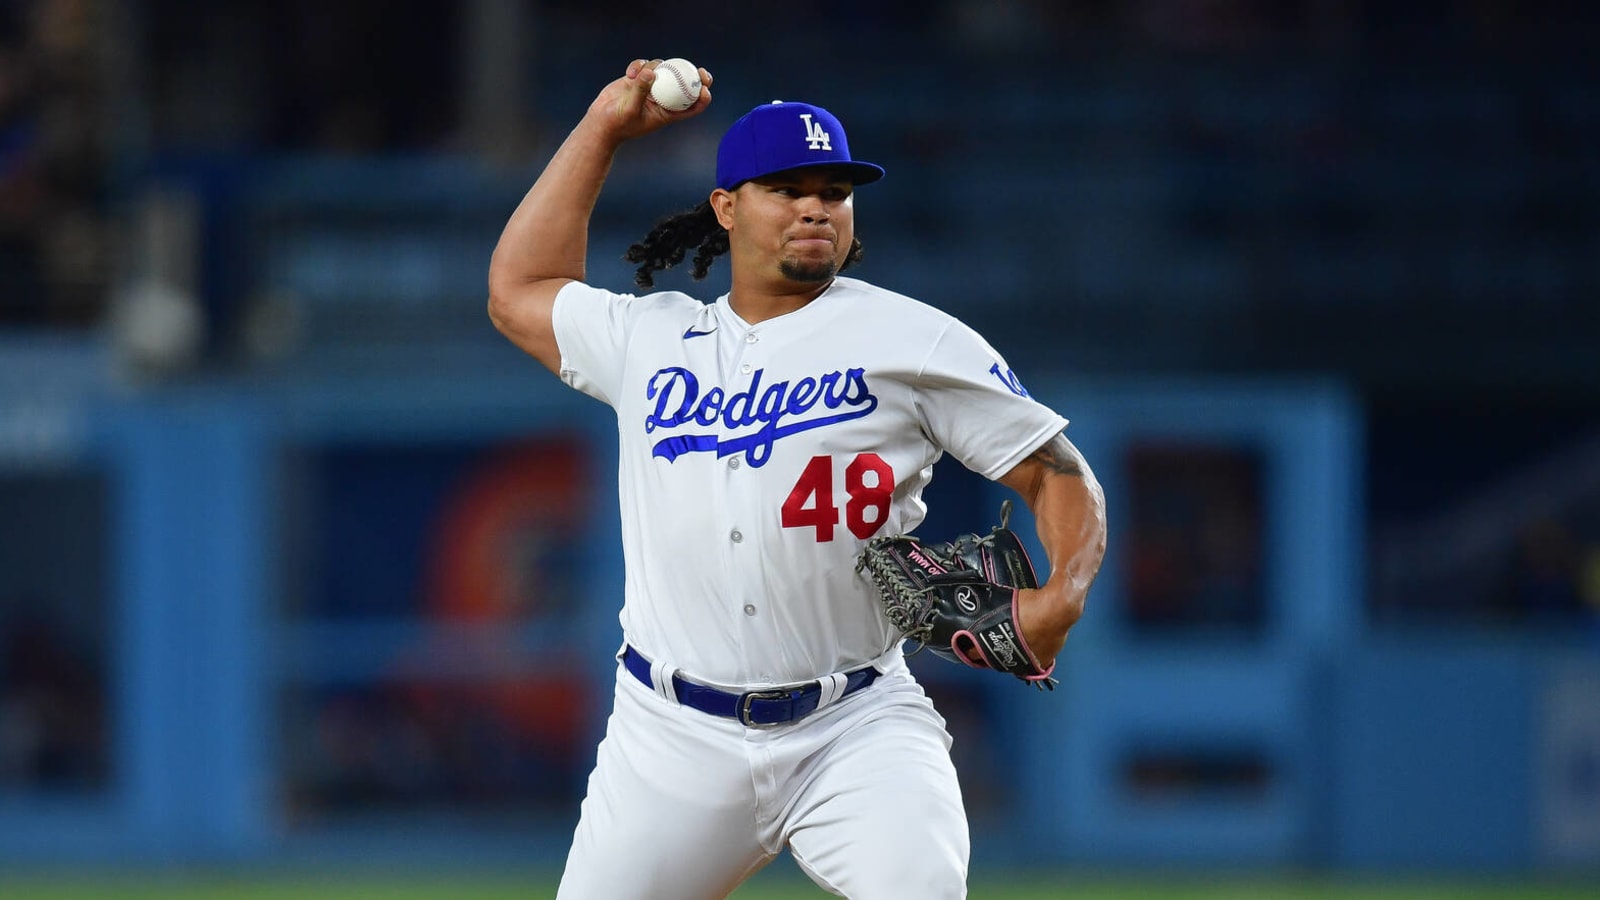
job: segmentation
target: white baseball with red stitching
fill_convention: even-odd
[[[672,58],[664,61],[655,67],[656,77],[651,87],[651,100],[669,111],[683,111],[693,105],[700,96],[701,84],[697,67],[691,62],[682,58]]]

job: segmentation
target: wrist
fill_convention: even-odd
[[[1018,599],[1019,629],[1040,663],[1048,667],[1064,645],[1068,633],[1081,614],[1082,603],[1075,603],[1062,585],[1051,582],[1038,589],[1020,591]]]
[[[589,115],[580,120],[568,137],[568,141],[584,152],[609,161],[626,141],[627,137],[611,127],[605,118]]]

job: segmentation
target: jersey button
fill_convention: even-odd
[[[756,607],[752,604],[747,604],[743,607],[744,613],[748,616],[754,616],[756,613]]]
[[[752,344],[756,343],[759,339],[756,333],[751,332],[746,335],[745,339],[747,343]]]
[[[742,542],[743,538],[742,532],[736,529],[731,532],[730,537],[733,542],[737,543]]]
[[[736,456],[730,459],[729,466],[732,469],[738,469],[742,466],[739,457]]]
[[[745,374],[749,374],[752,370],[752,365],[747,363],[741,366],[741,373]]]

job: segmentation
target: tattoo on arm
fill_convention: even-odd
[[[1076,449],[1064,435],[1058,435],[1034,452],[1033,458],[1045,465],[1052,473],[1083,478],[1084,472],[1081,462],[1081,456]]]

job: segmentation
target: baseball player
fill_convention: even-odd
[[[1105,548],[1104,500],[1088,465],[1062,433],[1067,421],[1031,398],[997,353],[965,324],[917,301],[838,273],[860,257],[853,222],[854,188],[882,177],[882,167],[853,158],[841,123],[823,108],[794,101],[761,105],[731,124],[719,146],[715,186],[704,204],[664,222],[631,251],[642,284],[692,250],[697,277],[724,254],[731,270],[730,290],[709,304],[679,292],[620,294],[584,283],[588,220],[619,145],[707,109],[711,74],[691,108],[673,113],[647,100],[656,62],[637,60],[601,91],[510,218],[493,254],[489,275],[491,320],[504,335],[571,386],[615,408],[620,446],[619,486],[626,572],[614,700],[557,896],[564,898],[722,898],[785,849],[824,890],[851,898],[965,897],[970,839],[944,721],[905,666],[902,630],[889,621],[855,563],[870,538],[911,531],[925,516],[922,492],[943,452],[1014,489],[1031,509],[1052,568],[1039,588],[1008,592],[1019,646],[1035,678],[1046,675],[1082,609]]]

